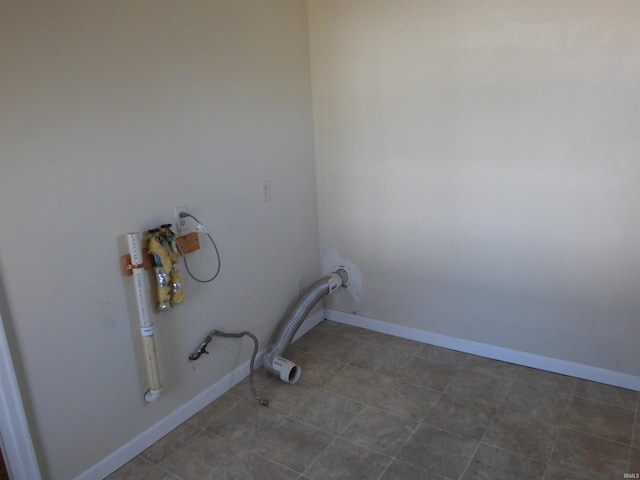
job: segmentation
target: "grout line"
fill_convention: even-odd
[[[302,476],[311,469],[311,468],[326,451],[335,443],[338,438],[338,436],[334,435],[334,437],[330,443],[321,451],[318,454],[312,461],[300,474]]]
[[[547,470],[552,465],[551,460],[556,449],[558,440],[563,430],[572,432],[611,442],[629,447],[629,459],[627,463],[629,469],[633,439],[633,429],[631,440],[629,445],[618,441],[595,434],[581,431],[564,425],[564,421],[571,407],[574,398],[579,398],[594,402],[611,406],[613,406],[606,402],[600,402],[587,397],[583,397],[575,393],[578,387],[579,379],[575,378],[574,384],[569,396],[569,400],[564,410],[558,431],[549,459],[547,466]],[[638,404],[638,399],[636,399],[636,404]],[[637,410],[635,415],[637,416]]]
[[[183,476],[175,473],[162,467],[157,464],[153,464],[156,468],[167,475],[167,474],[172,476],[179,480],[183,480]]]
[[[236,446],[243,449],[247,452],[258,457],[263,459],[264,460],[279,466],[293,473],[298,475],[300,478],[303,474],[271,458],[269,458],[252,450],[242,446],[233,444]]]
[[[459,478],[462,479],[468,470],[480,447],[489,430],[494,423],[499,411],[499,407],[496,407],[496,411],[491,420],[487,426],[482,436],[478,441],[476,448],[473,453],[470,457],[466,465]],[[509,392],[513,384],[509,386]],[[501,403],[501,405],[504,401],[504,398]],[[498,446],[493,448],[499,448]]]
[[[560,428],[565,430],[589,437],[595,438],[601,440],[625,447],[632,447],[631,444],[616,440],[596,434],[590,433],[566,426],[561,426]]]
[[[561,423],[559,426],[551,448],[549,454],[546,464],[545,471],[543,478],[545,478],[549,469],[552,464],[551,463],[557,444],[559,438],[563,428]],[[570,397],[562,417],[564,418],[566,412],[569,407],[570,403]]]
[[[627,411],[631,411],[635,412],[638,408],[630,408],[626,407],[604,400],[586,396],[576,394],[572,394],[571,396],[577,398],[590,402],[607,406]]]
[[[418,429],[423,425],[424,419],[423,417],[423,421],[416,422],[416,425],[411,433],[410,433],[405,441],[395,454],[391,456],[391,460],[389,464],[381,473],[377,480],[379,480],[384,474],[395,460],[402,461],[396,457],[405,447],[411,439],[413,439]],[[437,401],[428,409],[431,411],[437,402]],[[424,470],[423,468],[412,465],[420,470]]]

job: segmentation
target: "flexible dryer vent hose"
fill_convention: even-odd
[[[294,363],[282,357],[285,351],[293,340],[295,334],[304,321],[311,310],[322,298],[329,295],[342,286],[347,284],[349,276],[347,270],[339,267],[335,272],[314,282],[310,287],[301,294],[293,305],[284,316],[280,329],[275,341],[268,349],[263,358],[263,364],[267,371],[284,381],[292,384],[297,382],[301,374],[301,369]]]

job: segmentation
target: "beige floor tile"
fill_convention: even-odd
[[[186,421],[186,423],[195,427],[202,429],[206,429],[214,422],[237,406],[242,401],[241,397],[247,398],[250,391],[247,384],[246,391],[243,387],[244,391],[238,390],[237,393],[243,396],[242,397],[231,394],[227,393],[206,406]]]
[[[515,454],[501,449],[481,444],[464,474],[461,480],[540,480],[544,471],[544,463],[532,460],[524,456]]]
[[[639,474],[634,478],[640,478],[640,448],[632,448],[630,455],[630,465],[628,473]]]
[[[574,395],[602,402],[632,410],[636,409],[638,402],[638,392],[626,389],[589,381],[580,379],[577,383],[576,387],[574,391]]]
[[[446,395],[442,395],[441,397],[428,413],[424,422],[450,432],[471,437],[480,440],[484,435],[497,411],[495,408]]]
[[[313,480],[366,480],[377,479],[392,459],[386,456],[342,439],[337,439],[333,444],[329,446],[305,472],[305,476]]]
[[[478,444],[477,440],[448,432],[426,425],[421,425],[398,454],[398,459],[414,466],[448,478],[457,479],[463,472],[476,450]]]
[[[405,418],[394,415],[390,412],[373,407],[368,407],[358,414],[345,431],[341,434],[341,438],[389,456],[394,456],[406,442],[410,436],[417,427],[418,423]]]
[[[451,396],[468,400],[484,405],[495,407],[499,407],[502,403],[508,393],[513,381],[505,378],[500,378],[479,373],[467,370],[462,370],[456,374],[447,387],[445,393]]]
[[[237,461],[245,450],[241,447],[233,444],[221,437],[204,431],[196,437],[188,444],[173,452],[160,462],[159,466],[185,480],[199,480],[203,478],[215,478],[215,474],[226,465]]]
[[[285,415],[289,415],[293,413],[315,395],[318,389],[303,382],[299,382],[295,384],[289,384],[274,378],[267,384],[261,385],[258,394],[269,401],[268,409],[277,411]]]
[[[329,392],[319,390],[291,416],[301,422],[327,432],[337,435],[341,433],[350,423],[356,416],[360,412],[365,408],[366,404]]]
[[[419,357],[412,357],[405,365],[401,378],[406,382],[415,384],[438,391],[444,391],[459,370],[458,368],[452,365],[436,362]]]
[[[371,370],[385,375],[399,377],[405,373],[407,363],[412,359],[411,355],[402,351],[383,347],[376,345],[368,345],[366,349],[359,354],[351,363],[355,367]]]
[[[634,411],[628,410],[623,408],[600,402],[588,400],[580,397],[573,397],[570,403],[563,424],[565,427],[580,431],[584,433],[600,436],[619,442],[630,444],[635,415]]]
[[[220,436],[239,445],[247,448],[251,448],[262,441],[267,434],[280,423],[285,416],[271,407],[263,407],[256,403],[246,403],[239,405],[225,415],[213,422],[207,431]]]
[[[445,477],[443,477],[434,473],[397,460],[394,460],[385,471],[380,480],[445,480]]]
[[[549,423],[558,424],[563,420],[570,402],[570,396],[560,391],[543,388],[515,382],[512,386],[501,407],[512,411],[527,415],[537,420]]]
[[[299,474],[283,466],[274,463],[255,454],[248,451],[241,451],[233,460],[222,465],[215,472],[213,479],[236,480],[298,480]]]
[[[301,473],[305,471],[335,438],[334,436],[294,420],[285,418],[265,435],[262,441],[254,445],[252,451],[263,457]]]
[[[623,473],[627,472],[630,452],[630,447],[620,443],[570,430],[563,428],[557,440],[551,459],[549,464],[592,478],[621,478]]]
[[[330,335],[325,338],[317,342],[309,351],[311,353],[329,360],[345,363],[350,363],[361,353],[368,347],[368,344],[344,337],[334,335]]]
[[[494,418],[482,440],[482,443],[545,463],[549,460],[558,433],[558,427],[551,424],[540,422],[528,416],[506,410],[500,410]]]
[[[440,392],[405,382],[399,379],[383,377],[372,392],[369,398],[369,403],[374,406],[387,410],[394,414],[414,420],[421,421],[430,409],[440,397]]]
[[[548,465],[545,473],[544,480],[593,480],[593,478],[563,469],[559,467]]]
[[[347,365],[341,370],[330,380],[324,385],[323,389],[334,392],[364,403],[369,403],[381,384],[388,381],[388,377],[373,371],[366,370]]]

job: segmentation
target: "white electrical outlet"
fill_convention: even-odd
[[[187,228],[187,223],[188,217],[182,218],[180,217],[180,213],[183,212],[188,213],[189,211],[187,205],[183,205],[175,208],[176,226],[178,236],[179,235],[184,234]]]

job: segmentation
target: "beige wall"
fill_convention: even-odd
[[[319,264],[306,3],[297,0],[135,1],[0,1],[0,303],[45,479],[69,480],[163,418],[248,359],[252,342],[216,342],[206,362],[190,365],[187,356],[211,328],[255,331],[264,345],[296,291],[298,281],[310,282],[319,275]],[[131,284],[118,270],[124,234],[173,221],[174,207],[184,204],[209,227],[222,253],[222,272],[215,284],[199,285],[186,279],[187,304],[155,319],[161,373],[166,392],[156,403],[146,406],[141,397],[147,387]],[[202,237],[203,250],[189,258],[194,271],[205,277],[215,266],[210,248]],[[262,203],[260,181],[271,180],[272,201]]]
[[[186,356],[211,328],[255,331],[264,344],[301,283],[309,283],[319,274],[318,251],[328,268],[346,259],[353,267],[353,286],[330,297],[331,308],[423,330],[636,375],[640,272],[639,236],[640,125],[640,3],[634,1],[545,1],[309,0],[310,36],[305,2],[298,0],[125,1],[121,2],[0,0],[0,304],[45,479],[71,479],[185,404],[248,358],[250,343],[217,345],[206,363],[189,364]],[[173,220],[173,207],[184,204],[210,228],[222,250],[223,274],[213,285],[205,286],[186,280],[187,304],[155,318],[164,394],[156,404],[144,405],[146,382],[130,280],[121,276],[117,259],[124,252],[123,234]],[[194,270],[204,276],[214,266],[205,242],[202,252],[192,255]],[[316,167],[314,162],[308,41],[311,45]],[[273,200],[262,203],[260,181],[271,180]]]
[[[328,263],[346,257],[360,273],[357,285],[328,299],[327,307],[413,328],[640,376],[636,345],[640,334],[640,217],[637,210],[640,203],[640,1],[545,1],[309,0],[310,30],[321,249]]]

